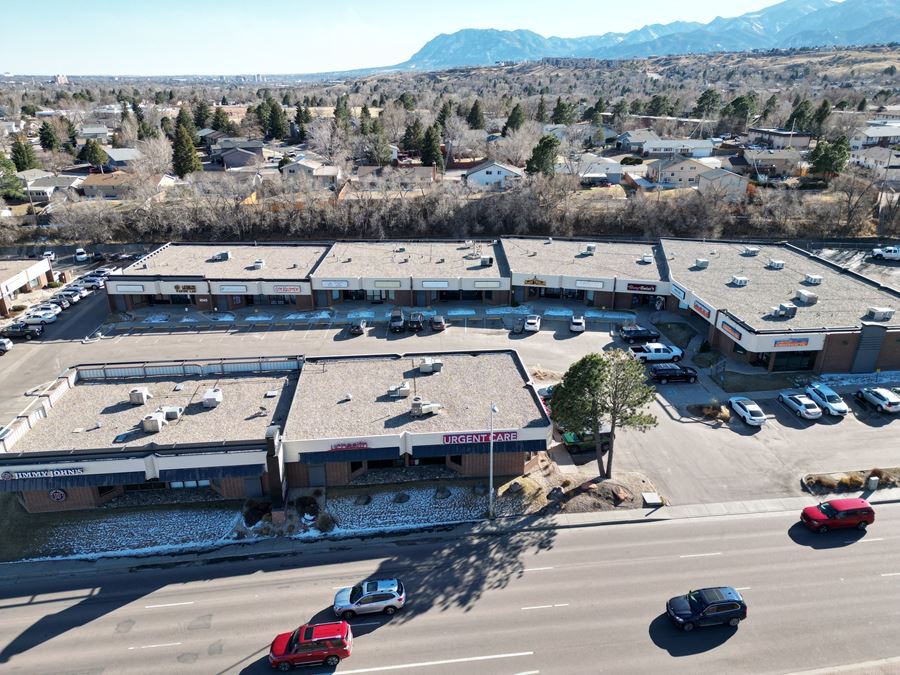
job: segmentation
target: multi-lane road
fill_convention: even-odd
[[[141,569],[141,562],[69,576],[65,565],[9,568],[0,584],[0,671],[14,673],[261,673],[269,670],[265,660],[271,637],[308,620],[328,620],[334,589],[373,576],[400,576],[408,588],[409,606],[389,620],[381,615],[354,619],[355,639],[353,656],[337,668],[337,673],[509,674],[540,673],[796,673],[844,666],[847,673],[897,673],[900,668],[900,504],[879,507],[876,522],[866,534],[853,531],[814,535],[800,528],[795,512],[541,531],[480,538],[461,536],[459,531],[379,540],[312,545],[307,553],[297,556]],[[702,585],[738,586],[749,604],[749,618],[737,628],[715,627],[684,634],[673,627],[663,613],[666,598]]]

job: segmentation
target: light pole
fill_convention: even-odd
[[[490,410],[489,452],[489,505],[488,514],[490,519],[495,518],[494,509],[494,480],[493,476],[494,468],[494,460],[493,456],[494,450],[494,415],[499,412],[498,407],[492,402]]]

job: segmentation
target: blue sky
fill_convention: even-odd
[[[543,0],[445,0],[441,2],[426,0],[123,0],[112,2],[105,0],[45,0],[37,4],[10,2],[3,10],[5,28],[0,45],[0,72],[19,74],[118,75],[300,73],[388,65],[404,61],[433,36],[466,28],[529,29],[546,36],[574,37],[635,29],[650,23],[666,23],[677,20],[708,21],[718,15],[733,16],[774,4],[777,0],[691,0],[679,3],[672,0],[643,0],[638,3],[615,3],[604,0],[571,0],[560,5]]]

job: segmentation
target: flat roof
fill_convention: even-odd
[[[24,271],[45,261],[40,258],[36,259],[0,259],[0,281],[6,281]]]
[[[490,241],[473,243],[436,241],[430,242],[385,242],[338,242],[333,245],[311,276],[317,278],[456,278],[464,277],[501,278],[502,274],[498,262],[499,244],[495,246]],[[482,255],[495,258],[491,266],[482,266],[480,260]]]
[[[649,264],[642,262],[642,255],[655,253],[659,245],[648,243],[601,242],[584,240],[575,241],[558,239],[502,238],[502,245],[511,273],[574,276],[596,278],[618,277],[643,280],[662,281],[664,277],[655,260]],[[583,254],[588,244],[594,244],[596,248],[594,255]]]
[[[489,428],[491,403],[496,404],[499,410],[494,417],[494,428],[499,430],[541,426],[546,424],[540,405],[526,386],[528,378],[516,352],[435,353],[427,355],[443,360],[443,368],[439,373],[421,374],[417,368],[425,354],[352,357],[308,358],[301,373],[284,436],[288,440],[353,437],[398,434],[406,431],[418,433],[485,430]],[[410,414],[412,400],[418,394],[426,401],[440,403],[443,407],[438,413],[416,418]],[[388,388],[407,380],[412,389],[408,398],[393,398],[388,395]],[[353,398],[346,400],[348,392]]]
[[[56,401],[48,415],[16,442],[14,452],[31,452],[143,447],[153,443],[162,448],[175,444],[214,444],[231,441],[263,440],[268,426],[276,423],[283,424],[296,380],[296,374],[261,375],[244,376],[128,379],[78,382]],[[141,419],[162,406],[184,406],[185,413],[178,421],[170,421],[159,434],[143,432]],[[222,388],[222,402],[215,408],[204,408],[201,401],[206,390],[215,387]],[[129,403],[129,392],[135,387],[147,387],[152,397],[144,406]],[[132,430],[124,442],[115,443],[115,438]],[[275,398],[265,398],[268,391],[277,391]]]
[[[214,244],[179,244],[171,243],[159,248],[124,270],[123,274],[134,276],[197,277],[208,279],[300,279],[307,278],[318,260],[326,253],[329,247],[322,245],[267,244],[254,246],[228,243]],[[228,250],[231,254],[230,260],[217,260],[215,256]],[[254,264],[257,259],[264,259],[264,268],[255,270]]]
[[[785,245],[751,244],[760,250],[756,256],[748,256],[743,253],[749,243],[663,239],[661,243],[665,253],[672,281],[681,285],[718,309],[724,309],[754,330],[819,330],[825,328],[859,327],[866,318],[868,307],[889,307],[900,310],[900,298],[850,274],[842,273],[824,262]],[[769,318],[770,307],[791,301],[799,308],[794,318]],[[818,297],[816,304],[808,305],[795,301],[797,291],[802,289],[815,293]],[[821,285],[804,284],[806,273],[822,276]],[[748,285],[740,287],[730,284],[733,275],[747,277]],[[784,261],[784,269],[767,268],[770,259]],[[707,269],[695,268],[696,257],[709,260]],[[899,314],[890,324],[900,323]]]

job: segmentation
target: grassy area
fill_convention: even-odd
[[[796,373],[782,373],[746,374],[725,371],[721,376],[716,378],[726,392],[761,391],[800,387],[798,380],[804,383],[810,378]]]
[[[685,349],[691,340],[698,334],[689,324],[681,322],[663,322],[655,324],[659,331],[667,337],[672,342],[680,348]]]
[[[712,366],[718,362],[723,358],[722,354],[716,350],[711,350],[704,352],[699,352],[692,357],[692,362],[698,367],[703,368],[707,368]]]

